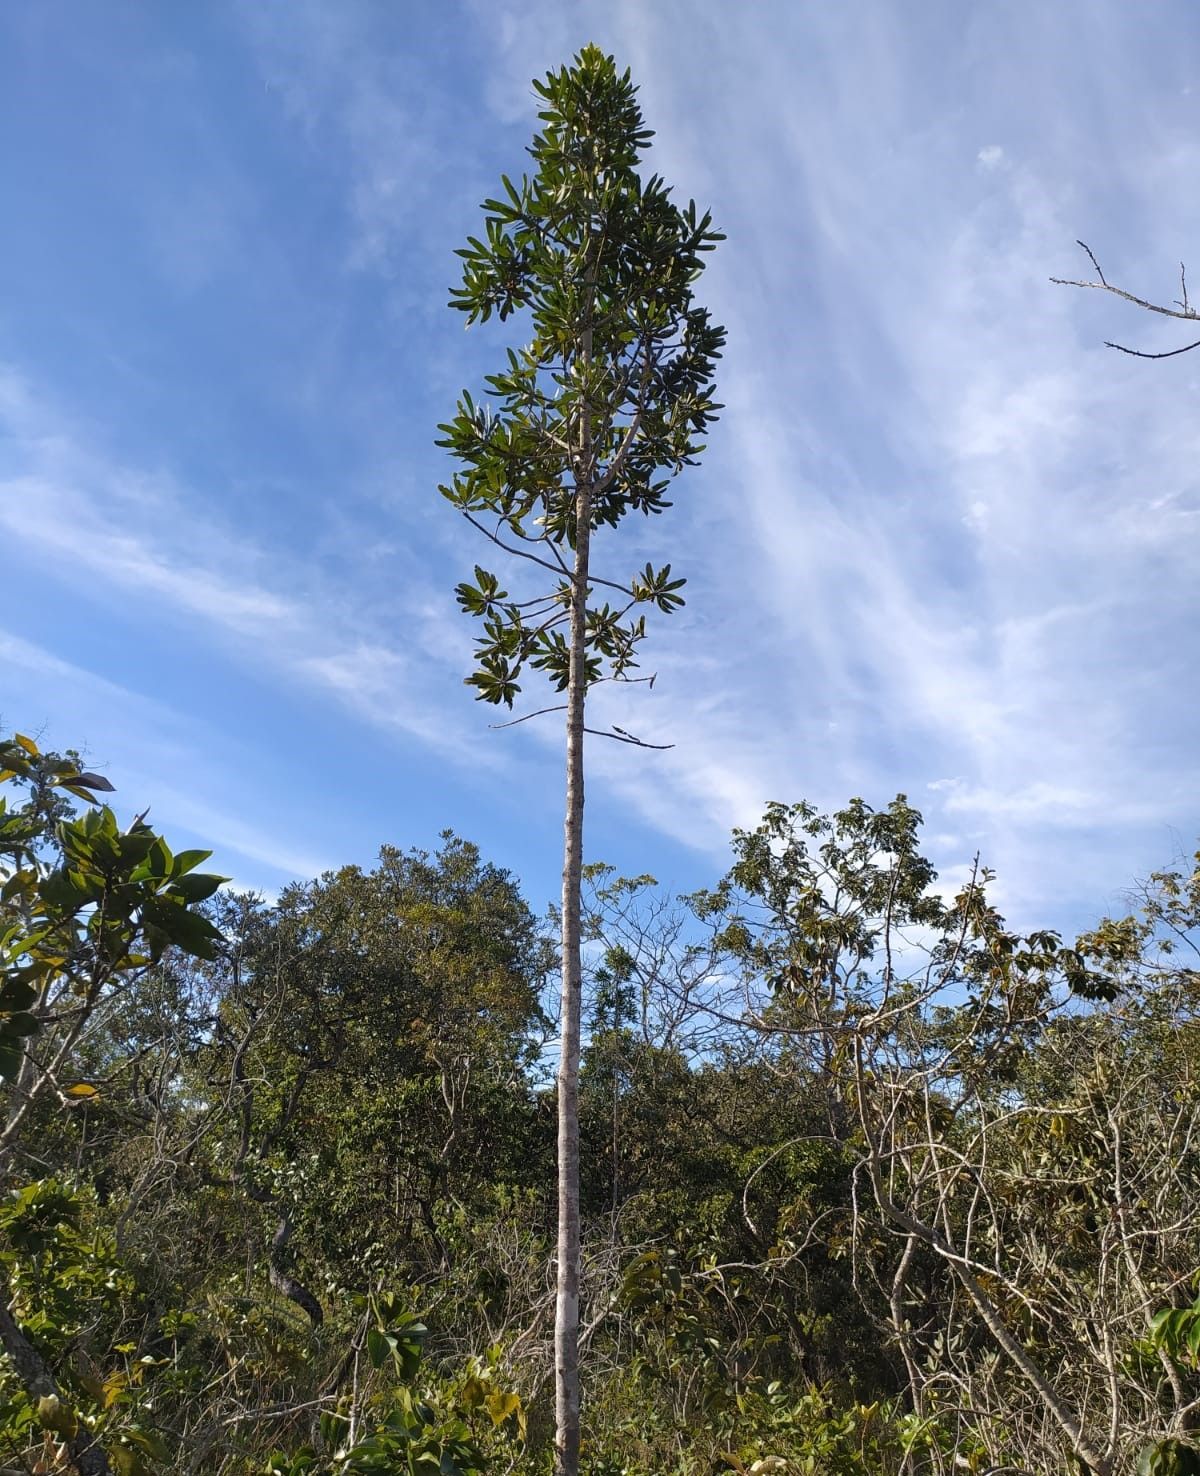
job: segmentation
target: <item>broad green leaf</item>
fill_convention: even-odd
[[[377,1370],[383,1367],[391,1355],[392,1345],[383,1332],[376,1328],[370,1328],[367,1333],[367,1339],[366,1344],[369,1358],[373,1368]]]
[[[181,897],[185,903],[193,904],[206,900],[214,894],[229,878],[213,874],[199,873],[192,873],[174,880],[168,891],[168,895]]]

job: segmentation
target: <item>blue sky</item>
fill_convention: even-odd
[[[602,715],[675,748],[663,755],[592,745],[588,853],[685,889],[716,879],[732,825],[753,823],[767,798],[884,803],[901,789],[927,814],[929,847],[952,882],[977,850],[1000,874],[999,898],[1022,921],[1078,924],[1196,839],[1198,354],[1148,365],[1105,350],[1109,336],[1154,349],[1183,341],[1173,329],[1109,298],[1048,285],[1082,270],[1075,237],[1090,241],[1112,281],[1167,299],[1197,232],[1200,15],[1188,4],[895,3],[355,3],[351,0],[100,6],[44,0],[0,11],[1,188],[0,297],[0,719],[58,746],[78,745],[174,838],[212,846],[221,869],[261,889],[455,828],[520,875],[536,907],[557,890],[562,742],[553,720],[497,734],[463,685],[473,632],[451,592],[485,551],[434,490],[448,472],[434,427],[501,357],[508,334],[494,325],[467,333],[445,303],[459,246],[502,171],[519,172],[535,117],[529,81],[594,39],[632,67],[656,141],[649,163],[728,231],[701,291],[730,336],[719,389],[727,407],[703,466],[680,481],[672,513],[608,548],[611,568],[667,558],[689,577],[688,609],[657,627],[645,649],[655,691],[634,690]]]

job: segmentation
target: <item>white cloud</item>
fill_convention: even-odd
[[[682,28],[678,6],[621,11],[666,177],[712,182],[708,200],[732,232],[702,290],[731,329],[721,394],[729,406],[704,475],[727,509],[692,550],[693,602],[713,598],[738,633],[706,650],[704,665],[723,666],[722,723],[694,721],[686,656],[656,732],[685,736],[663,775],[625,783],[656,821],[696,830],[703,814],[735,821],[758,793],[833,799],[860,787],[877,803],[948,771],[965,776],[952,791],[931,791],[932,810],[971,823],[958,839],[1007,872],[1011,897],[1029,909],[1122,880],[1155,856],[1166,820],[1197,824],[1191,737],[1195,674],[1171,654],[1196,623],[1195,442],[1188,389],[1102,351],[1097,307],[1048,284],[1090,218],[1080,192],[1108,189],[1107,226],[1117,242],[1126,224],[1116,202],[1137,196],[1138,239],[1187,241],[1196,207],[1181,210],[1200,150],[1151,106],[1122,134],[1129,75],[1145,64],[1132,17],[1111,8],[1082,41],[1067,17],[1043,17],[1019,105],[1005,87],[1016,52],[981,21],[945,38],[938,72],[953,77],[956,47],[995,56],[966,97],[931,91],[931,61],[896,7],[878,3],[857,13],[797,11],[721,23],[704,13]],[[963,118],[975,114],[1012,132],[1013,142],[963,151]],[[1106,139],[1103,176],[1078,171],[1095,137]],[[1063,58],[1091,90],[1062,94]],[[1156,198],[1141,183],[1150,158],[1161,180]],[[704,74],[704,111],[696,109],[692,78]],[[1062,857],[1086,826],[1087,849]]]
[[[451,687],[446,671],[414,642],[402,649],[373,638],[374,611],[346,587],[329,585],[319,570],[297,562],[280,548],[258,547],[223,521],[203,514],[204,498],[165,474],[150,477],[104,455],[9,369],[0,374],[0,424],[9,439],[14,470],[0,475],[0,528],[8,542],[38,559],[51,577],[57,570],[86,571],[98,593],[122,591],[153,598],[155,608],[189,620],[193,634],[222,643],[241,663],[277,681],[299,683],[335,699],[376,724],[435,747],[444,757],[470,760],[464,740],[444,715]],[[429,621],[428,602],[420,589],[414,590],[414,620]]]
[[[730,824],[751,824],[768,797],[837,804],[856,791],[881,805],[899,788],[927,798],[941,860],[978,847],[1011,878],[1011,896],[1032,911],[1123,881],[1159,848],[1164,823],[1197,824],[1193,736],[1197,445],[1190,366],[1127,363],[1099,345],[1126,328],[1148,347],[1171,340],[1145,317],[1113,317],[1121,304],[1049,287],[1048,276],[1075,274],[1076,235],[1111,246],[1113,278],[1173,286],[1175,246],[1195,237],[1196,208],[1186,187],[1200,156],[1168,59],[1143,42],[1138,15],[1120,5],[962,9],[949,20],[880,0],[857,7],[715,6],[529,2],[466,7],[488,76],[461,83],[407,55],[376,6],[303,4],[245,11],[267,82],[319,162],[342,177],[353,263],[389,278],[428,333],[431,358],[454,326],[425,283],[443,276],[449,224],[498,128],[514,138],[513,169],[533,120],[528,81],[593,36],[633,66],[655,139],[652,166],[707,205],[730,234],[700,290],[731,332],[719,388],[728,407],[702,471],[685,473],[672,514],[611,544],[675,563],[691,580],[687,613],[657,628],[646,648],[655,691],[602,695],[596,717],[677,747],[659,756],[593,743],[593,773],[643,820],[688,843],[718,851]],[[149,588],[263,669],[335,700],[366,721],[420,738],[441,754],[537,755],[560,740],[554,723],[481,743],[480,709],[453,702],[471,632],[420,579],[398,600],[414,639],[394,646],[348,577],[338,580],[230,534],[189,490],[105,460],[85,435],[26,400],[13,410],[21,451],[0,515],[23,546],[78,558],[109,583]]]
[[[276,819],[270,829],[230,810],[231,797],[252,809],[240,775],[254,766],[243,744],[227,733],[216,734],[202,721],[108,679],[0,629],[0,667],[6,672],[6,702],[22,701],[21,721],[50,727],[45,741],[57,747],[86,744],[86,758],[117,786],[111,802],[123,817],[149,808],[151,821],[174,839],[176,827],[184,827],[214,852],[212,867],[232,873],[235,886],[244,884],[246,859],[273,872],[306,880],[331,867],[330,859]],[[9,724],[18,714],[0,709],[0,723]]]

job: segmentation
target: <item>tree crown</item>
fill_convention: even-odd
[[[462,248],[463,278],[450,300],[473,323],[527,313],[533,336],[523,348],[509,348],[505,369],[487,377],[489,404],[464,394],[440,441],[462,464],[443,494],[500,548],[538,563],[556,576],[553,591],[538,600],[518,602],[482,567],[456,591],[461,608],[485,621],[477,669],[468,679],[482,700],[512,705],[524,664],[545,670],[560,691],[568,685],[568,652],[563,633],[573,578],[562,551],[576,546],[582,492],[590,528],[616,525],[628,511],[662,512],[669,481],[703,451],[702,439],[715,415],[713,373],[725,334],[693,300],[693,284],[720,235],[692,201],[680,208],[658,175],[643,179],[637,169],[649,139],[629,73],[591,45],[572,64],[535,83],[543,128],[529,148],[536,170],[516,183],[503,176],[503,198],[485,200],[484,231]],[[647,567],[626,583],[588,578],[622,597],[587,611],[589,683],[599,679],[605,661],[616,678],[635,665],[633,649],[644,633],[644,620],[628,618],[634,605],[649,603],[668,613],[683,603],[669,568]]]

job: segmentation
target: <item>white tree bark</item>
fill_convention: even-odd
[[[581,424],[575,495],[576,532],[569,633],[570,656],[566,731],[566,791],[561,916],[561,1015],[560,1060],[557,1078],[558,1108],[558,1244],[555,1334],[555,1419],[556,1476],[578,1476],[580,1439],[579,1312],[580,1262],[578,1089],[582,995],[581,906],[584,795],[584,750],[586,687],[586,627],[593,481],[591,430],[586,409]],[[591,364],[591,328],[584,332],[581,360],[585,374]]]

